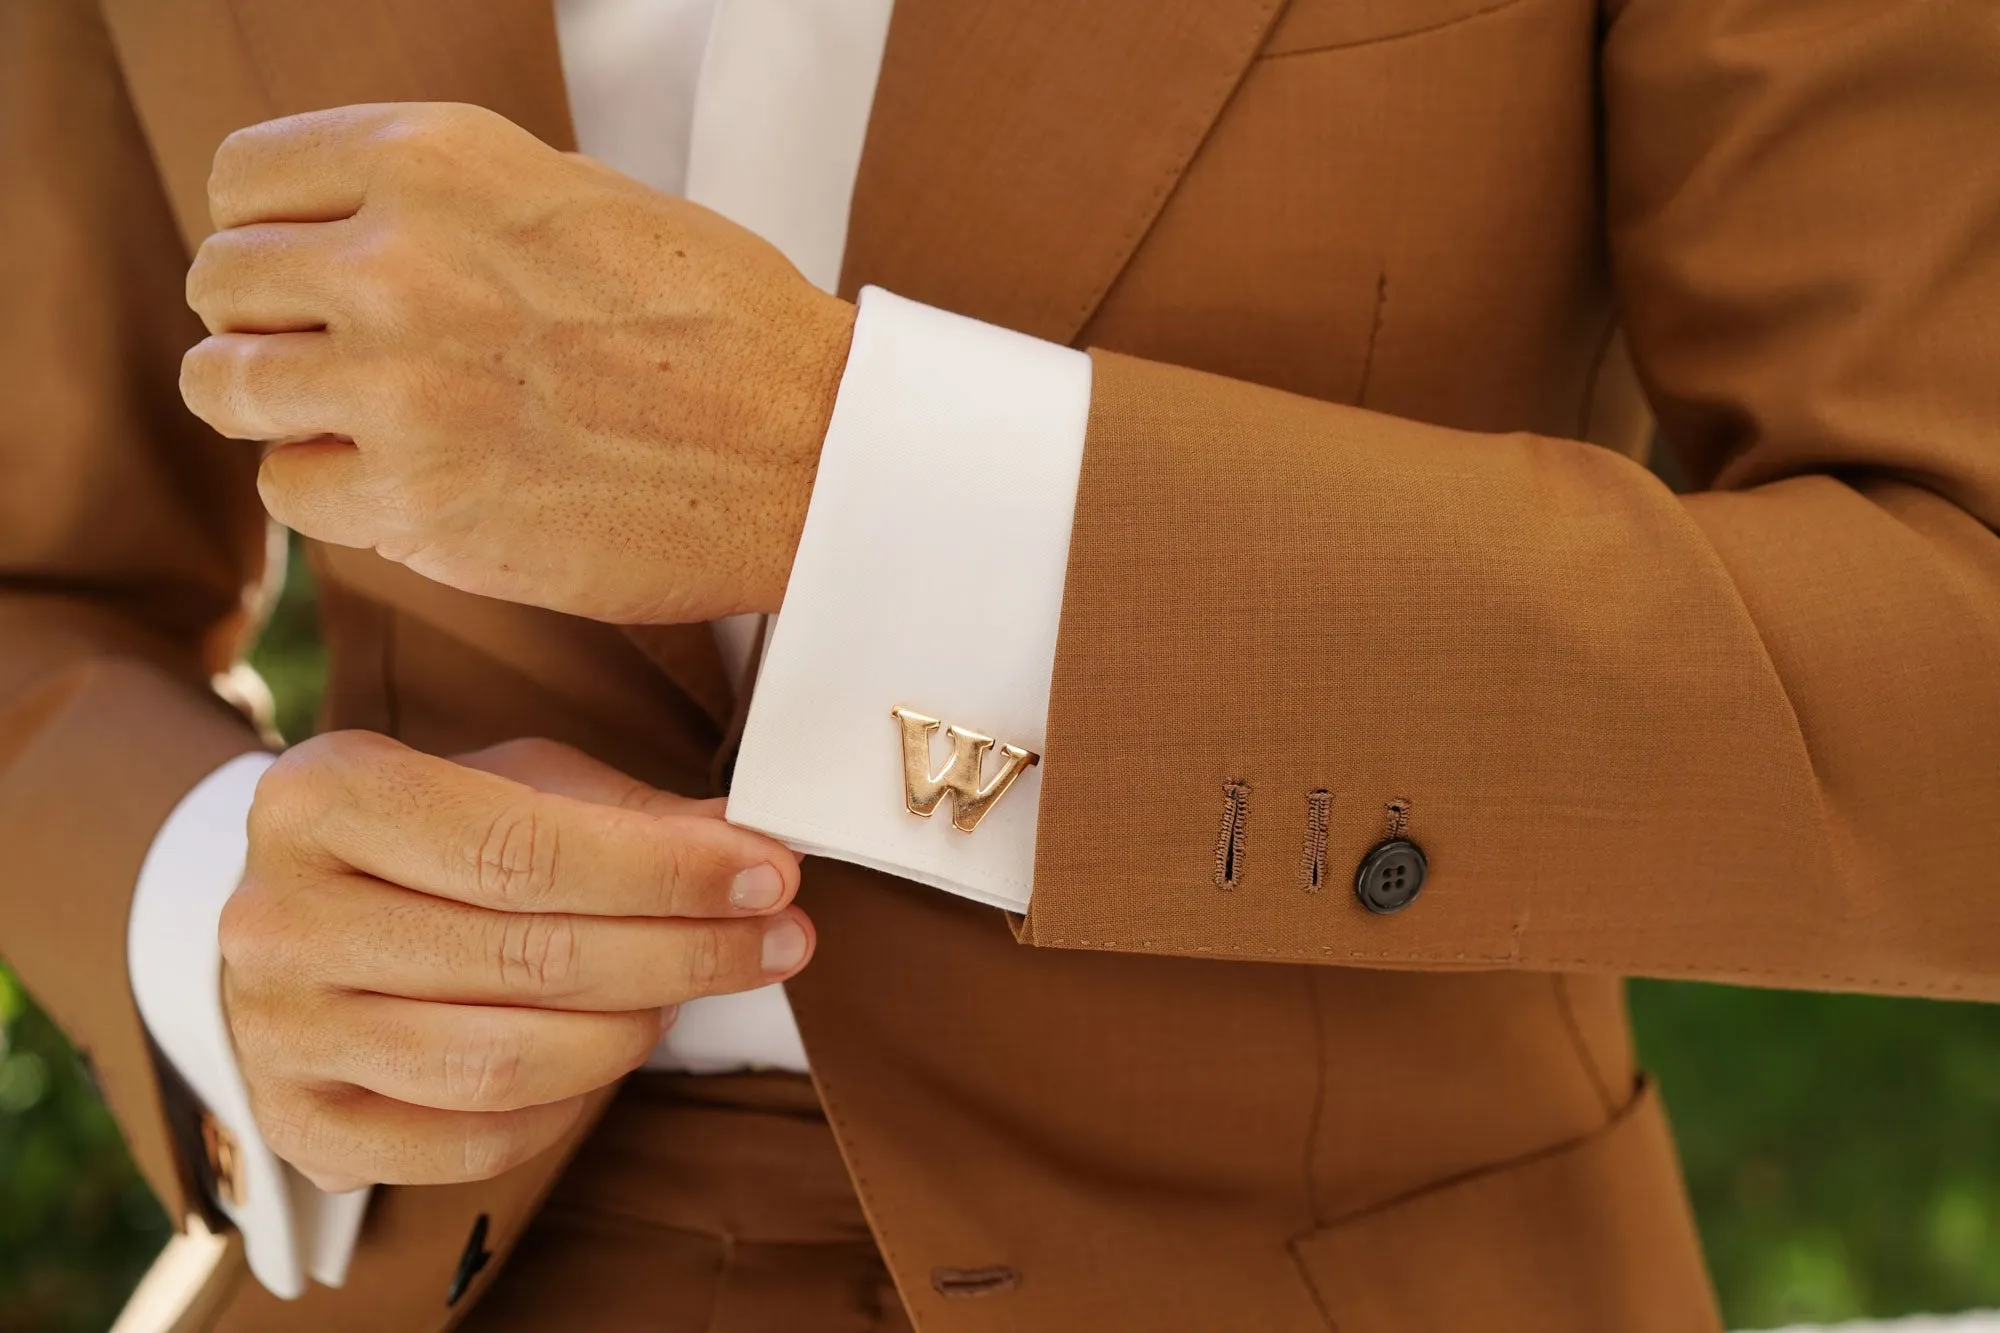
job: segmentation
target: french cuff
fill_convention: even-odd
[[[221,996],[220,915],[243,872],[247,848],[246,821],[258,781],[274,757],[256,752],[235,757],[204,778],[176,805],[153,840],[140,872],[128,919],[127,962],[137,1008],[154,1042],[201,1104],[204,1143],[216,1183],[214,1203],[242,1233],[248,1265],[263,1287],[290,1300],[302,1294],[306,1274],[331,1287],[343,1282],[367,1199],[367,1189],[336,1195],[324,1193],[275,1156],[259,1135],[230,1038]]]
[[[770,632],[733,777],[727,817],[806,852],[869,866],[1009,910],[1024,913],[1030,901],[1040,788],[1039,774],[1071,528],[1091,393],[1091,361],[1081,352],[922,305],[873,287],[862,290],[852,343],[783,606]],[[1011,771],[1012,785],[983,807],[973,788],[992,793]],[[905,734],[914,756],[906,786]]]

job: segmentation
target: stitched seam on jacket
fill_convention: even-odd
[[[902,1284],[894,1281],[901,1266],[895,1249],[890,1242],[890,1229],[884,1220],[885,1214],[863,1168],[839,1098],[819,1066],[812,1066],[810,1075],[830,1127],[834,1130],[836,1143],[851,1178],[857,1199],[898,1294],[902,1299]],[[913,1326],[920,1328],[921,1322],[912,1302],[904,1298],[905,1310]]]
[[[1509,964],[1536,970],[1556,969],[1609,975],[1714,980],[1751,978],[1774,982],[1872,988],[1930,996],[1991,995],[1999,988],[1959,982],[1920,981],[1902,978],[1777,968],[1743,968],[1723,969],[1697,964],[1636,963],[1607,957],[1558,957],[1525,959],[1519,952],[1433,951],[1340,949],[1326,944],[1309,953],[1292,947],[1195,944],[1176,940],[1144,939],[1098,939],[1058,936],[1036,942],[1042,946],[1159,953],[1170,956],[1204,956],[1257,958],[1313,965],[1332,959],[1368,960],[1416,965]]]
[[[1086,292],[1070,317],[1067,341],[1073,342],[1122,276],[1146,236],[1156,224],[1166,202],[1224,114],[1250,69],[1258,62],[1257,49],[1273,27],[1288,0],[1274,0],[1245,32],[1252,49],[1239,67],[1232,70],[1211,115],[1191,129],[1192,140],[1162,174],[1161,179],[1130,227],[1121,235],[1114,252],[1114,260],[1106,276]]]
[[[1642,1112],[1646,1101],[1658,1099],[1657,1088],[1648,1080],[1642,1079],[1624,1105],[1617,1108],[1606,1123],[1585,1133],[1508,1158],[1467,1169],[1367,1205],[1327,1223],[1321,1230],[1344,1228],[1372,1218],[1446,1193],[1484,1191],[1509,1181],[1519,1171],[1600,1146]],[[1294,1237],[1290,1243],[1294,1247],[1312,1236]]]
[[[1465,13],[1450,16],[1419,27],[1376,35],[1367,36],[1258,55],[1258,61],[1273,61],[1337,51],[1352,50],[1382,45],[1435,33],[1484,18],[1519,4],[1522,0],[1497,0],[1483,8]]]

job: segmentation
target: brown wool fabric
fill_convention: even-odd
[[[1094,350],[1094,386],[1046,743],[1033,910],[1021,920],[847,864],[811,862],[801,900],[820,930],[816,962],[788,987],[814,1064],[814,1088],[718,1107],[643,1079],[563,1147],[491,1183],[379,1192],[346,1286],[283,1307],[243,1281],[219,1327],[387,1333],[554,1327],[842,1327],[903,1312],[924,1333],[1713,1330],[1716,1322],[1660,1106],[1632,1063],[1621,975],[2000,999],[2000,201],[2000,39],[1988,0],[898,0],[856,191],[844,278]],[[237,648],[264,547],[249,450],[207,436],[177,402],[177,358],[200,332],[181,301],[213,147],[234,127],[313,107],[398,98],[482,102],[563,147],[571,138],[548,0],[17,0],[0,17],[0,689],[0,948],[92,1057],[147,1178],[178,1213],[188,1185],[122,973],[125,912],[138,862],[166,809],[216,763],[259,742],[203,685]],[[732,710],[705,626],[630,633],[452,593],[360,552],[316,549],[331,675],[325,717],[447,753],[526,733],[561,738],[662,787],[703,792]],[[1372,916],[1349,887],[1398,800],[1430,878],[1406,911]],[[476,1217],[495,1256],[455,1310],[442,1297]],[[1650,407],[1694,494],[1674,497],[1642,467]],[[1248,788],[1228,890],[1215,884],[1225,783]]]

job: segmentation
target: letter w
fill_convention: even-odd
[[[1012,744],[998,744],[1003,763],[989,782],[981,783],[984,754],[996,745],[996,739],[954,725],[945,731],[953,749],[944,769],[934,774],[930,772],[931,735],[941,726],[940,720],[900,706],[891,711],[901,725],[902,749],[907,808],[914,814],[930,818],[947,792],[953,800],[953,827],[970,833],[1025,769],[1037,763],[1039,756]]]

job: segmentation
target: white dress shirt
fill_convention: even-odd
[[[889,711],[899,704],[1038,752],[1042,745],[1070,528],[1090,395],[1090,362],[1083,354],[867,289],[783,608],[766,639],[727,814],[805,851],[881,868],[985,903],[1024,911],[1031,893],[1039,776],[1028,770],[971,835],[905,810],[899,730]],[[770,240],[817,286],[833,290],[893,0],[555,0],[564,69],[581,150],[649,185],[711,207]],[[245,1183],[241,1203],[220,1205],[244,1235],[250,1268],[278,1296],[299,1295],[307,1275],[333,1286],[342,1282],[369,1191],[326,1196],[276,1158],[258,1135],[221,1008],[216,923],[244,867],[245,818],[268,755],[234,759],[195,787],[162,825],[136,885],[127,953],[135,1000],[153,1038],[207,1109],[238,1141]],[[748,1068],[806,1069],[806,1057],[781,986],[689,1003],[649,1065],[701,1072]],[[755,617],[717,623],[717,639],[738,680],[749,680]]]

